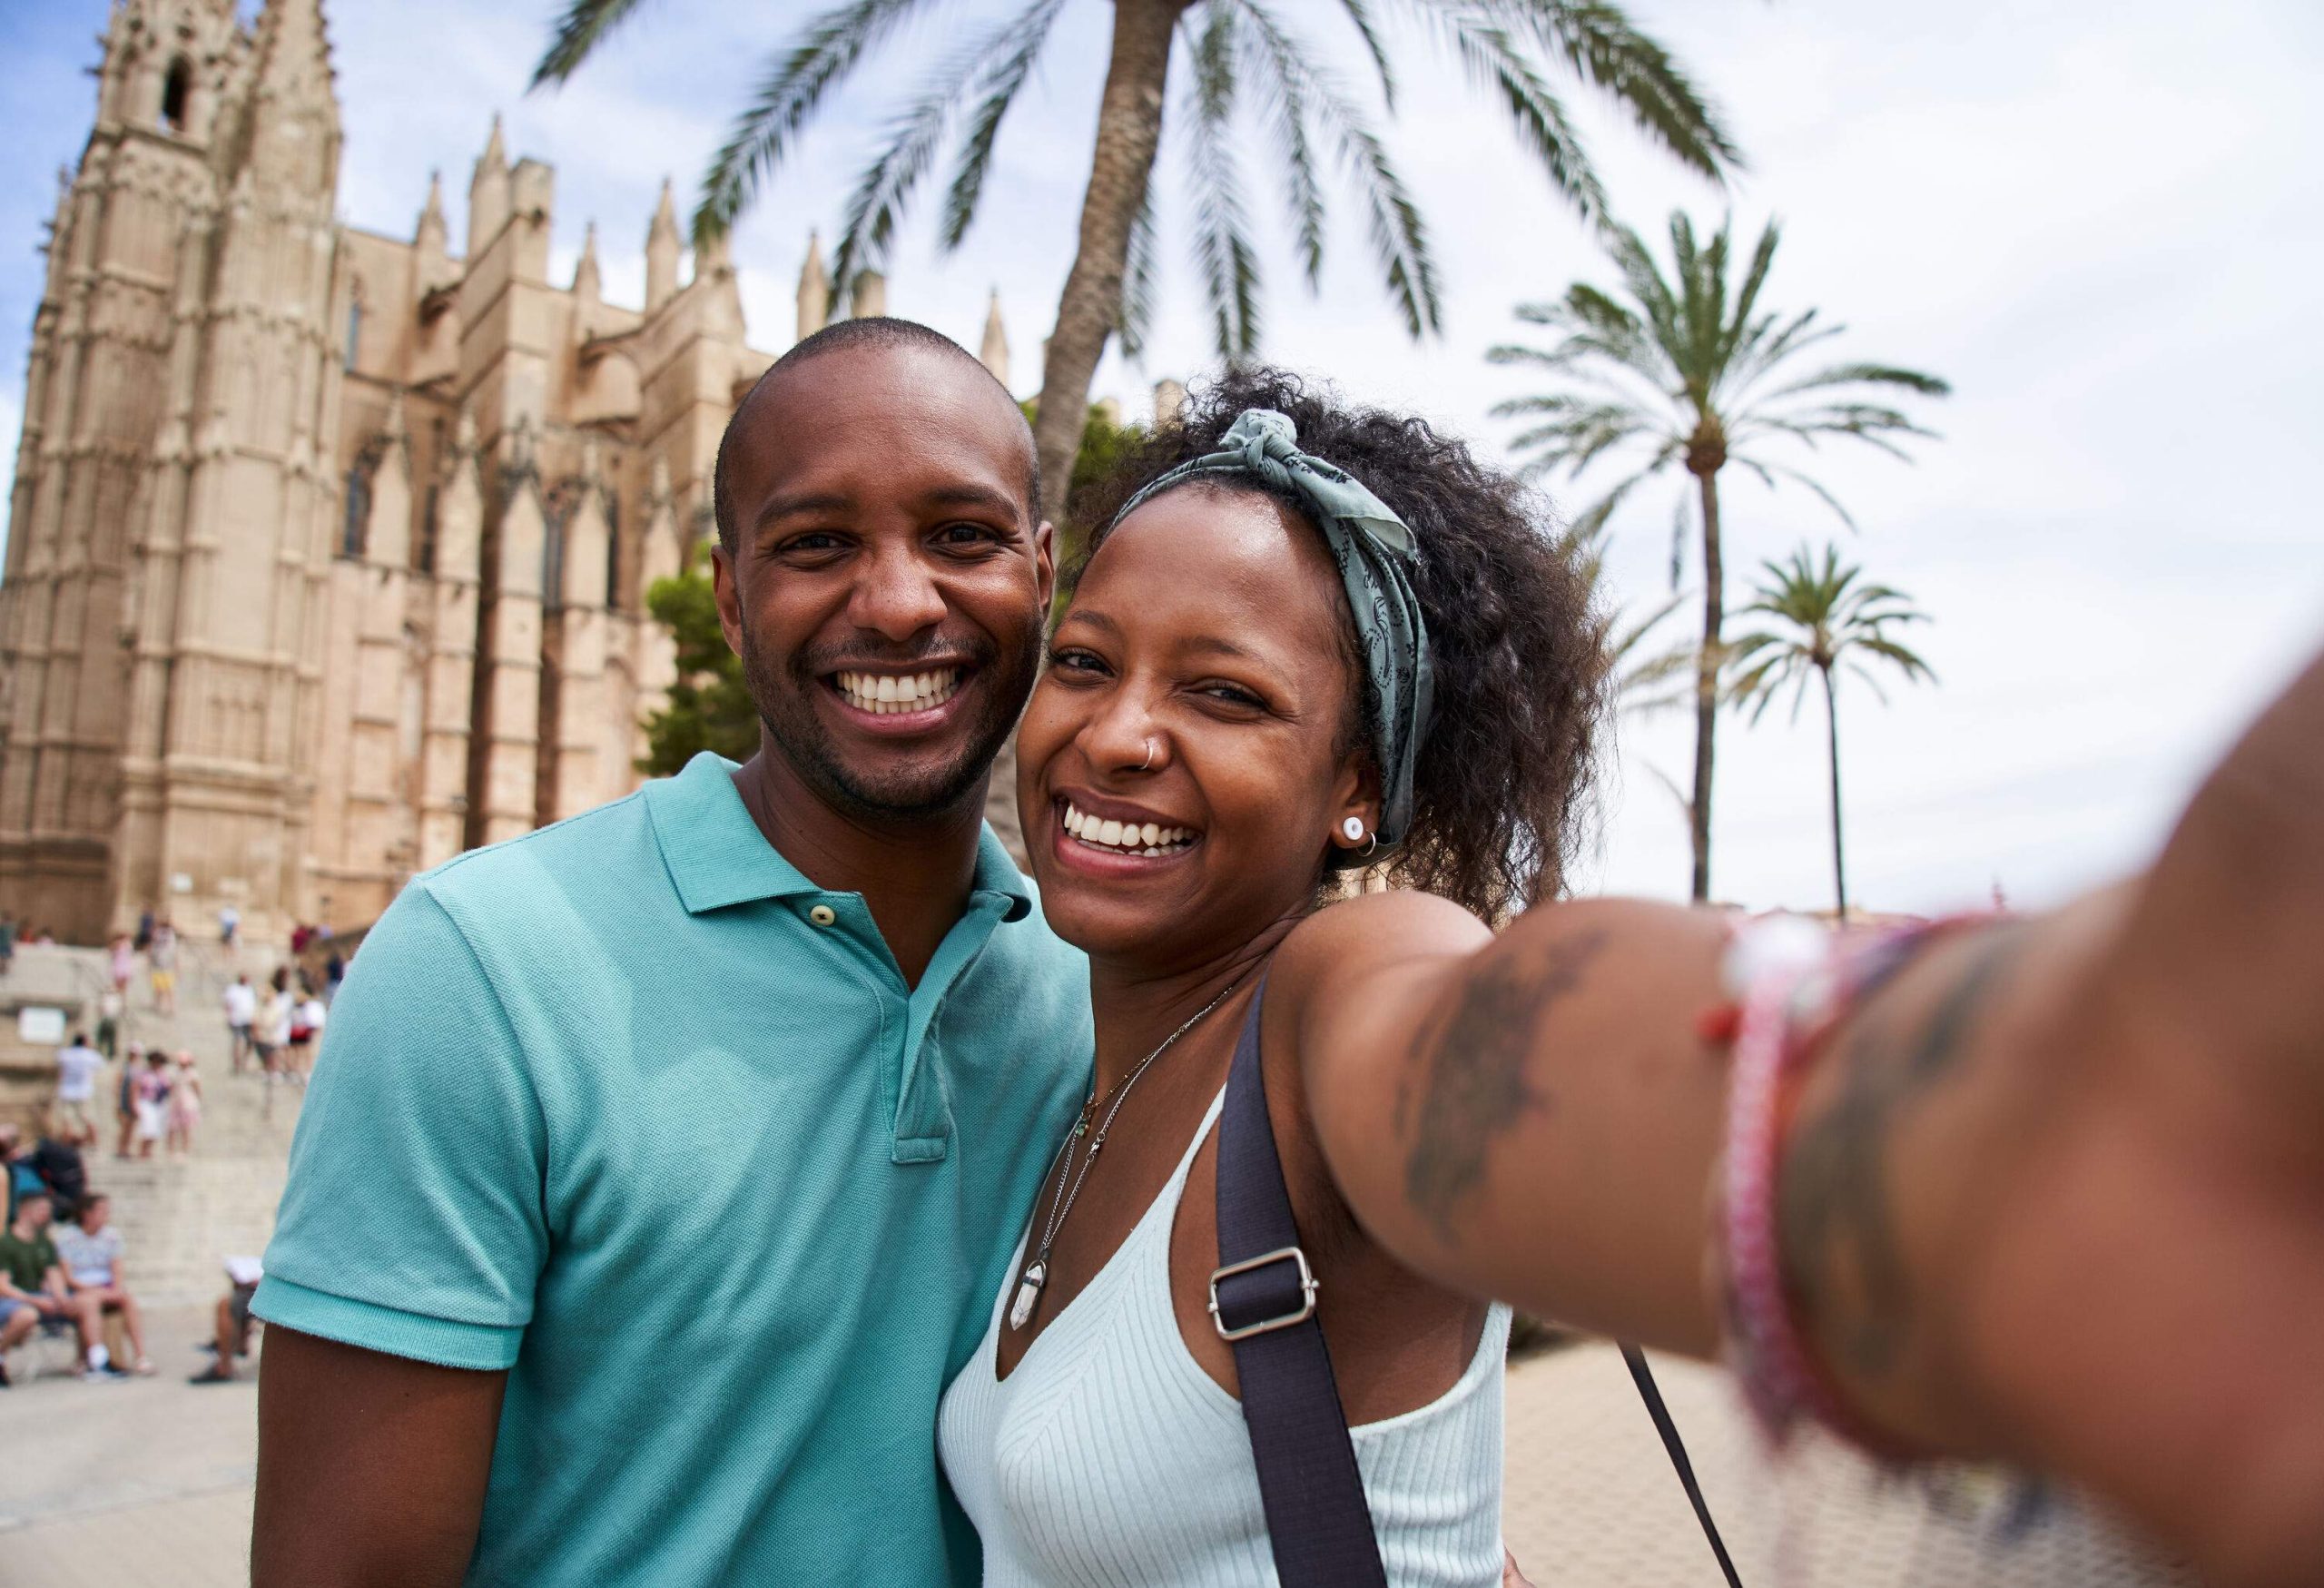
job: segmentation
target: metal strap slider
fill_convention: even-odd
[[[1298,1324],[1315,1316],[1315,1297],[1319,1286],[1303,1249],[1294,1245],[1216,1268],[1210,1277],[1208,1310],[1221,1338],[1232,1342]],[[1251,1273],[1286,1260],[1295,1265],[1300,1302],[1296,1308],[1232,1327],[1222,1316],[1219,1290],[1221,1281]]]

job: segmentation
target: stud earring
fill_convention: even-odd
[[[1342,823],[1342,833],[1351,844],[1365,837],[1365,825],[1360,817],[1351,815]]]

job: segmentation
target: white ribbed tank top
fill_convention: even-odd
[[[1277,1582],[1240,1402],[1213,1381],[1184,1346],[1168,1286],[1170,1231],[1193,1159],[1221,1110],[1222,1091],[1167,1184],[1118,1250],[1032,1345],[1005,1383],[994,1377],[1002,1314],[1024,1254],[1021,1241],[980,1347],[944,1393],[938,1422],[939,1452],[951,1486],[982,1538],[987,1588],[1272,1588]],[[1493,1306],[1468,1368],[1444,1396],[1423,1408],[1353,1429],[1353,1442],[1390,1583],[1400,1588],[1496,1588],[1502,1579],[1502,1371],[1511,1314]]]

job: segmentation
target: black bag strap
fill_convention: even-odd
[[[1315,1316],[1316,1283],[1300,1242],[1265,1102],[1258,1042],[1265,981],[1262,975],[1236,1046],[1220,1119],[1216,1183],[1219,1263],[1210,1280],[1210,1311],[1215,1326],[1233,1347],[1277,1575],[1285,1588],[1385,1588],[1384,1572],[1323,1332]],[[1625,1360],[1729,1588],[1741,1588],[1740,1580],[1703,1496],[1689,1455],[1641,1352],[1624,1345]]]
[[[1637,1346],[1623,1345],[1620,1351],[1729,1588],[1742,1588],[1739,1577],[1712,1517],[1684,1445],[1642,1353]]]
[[[1266,1107],[1259,1054],[1259,1028],[1265,985],[1262,977],[1236,1050],[1220,1119],[1216,1184],[1219,1267],[1209,1282],[1213,1323],[1233,1348],[1276,1572],[1285,1588],[1385,1588],[1385,1575],[1323,1332],[1315,1317],[1315,1283],[1299,1238]]]

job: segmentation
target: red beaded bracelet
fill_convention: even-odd
[[[1763,927],[1743,927],[1729,960],[1741,972],[1731,1019],[1711,1011],[1700,1024],[1707,1035],[1721,1025],[1733,1031],[1729,1099],[1718,1186],[1714,1267],[1727,1336],[1726,1355],[1761,1431],[1779,1447],[1803,1419],[1817,1423],[1877,1457],[1902,1462],[1914,1455],[1876,1432],[1848,1409],[1817,1365],[1796,1319],[1782,1280],[1776,1214],[1777,1169],[1797,1100],[1811,1060],[1846,1013],[1938,934],[1992,916],[1955,916],[1852,939],[1826,938],[1813,952],[1802,952],[1796,939],[1777,952],[1753,952],[1748,938]]]

